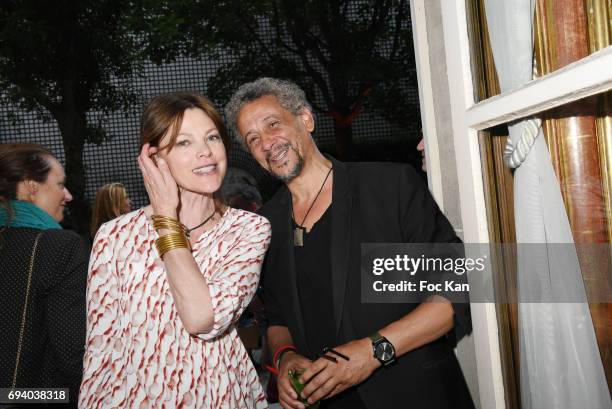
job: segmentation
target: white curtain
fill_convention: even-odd
[[[610,396],[588,306],[577,255],[573,245],[563,246],[563,251],[554,251],[562,246],[547,246],[547,243],[573,243],[572,233],[548,150],[542,134],[539,120],[533,119],[509,124],[509,144],[506,150],[508,166],[516,168],[514,176],[515,214],[517,243],[530,243],[529,256],[518,248],[518,287],[519,299],[531,301],[519,303],[519,319],[521,398],[523,409],[603,409],[612,408]],[[533,19],[536,0],[485,0],[485,9],[494,58],[502,93],[517,88],[532,79],[533,65]],[[544,302],[533,302],[536,296]],[[571,299],[573,303],[561,301]]]

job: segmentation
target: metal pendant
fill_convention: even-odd
[[[293,242],[295,247],[302,247],[303,245],[303,234],[304,230],[303,228],[298,226],[299,227],[295,227],[294,232]]]

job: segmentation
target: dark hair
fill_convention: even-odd
[[[198,94],[189,92],[174,92],[159,95],[150,100],[144,109],[141,118],[140,139],[140,147],[147,143],[154,147],[158,147],[161,149],[167,148],[169,152],[173,147],[176,141],[178,135],[185,111],[194,108],[200,109],[212,120],[219,132],[225,148],[228,153],[231,147],[231,141],[226,127],[221,116],[213,104],[206,98]],[[171,130],[170,139],[169,143],[165,146],[160,146],[160,142],[169,130]]]
[[[229,134],[221,116],[214,105],[206,98],[198,94],[190,92],[174,92],[159,95],[150,100],[144,109],[141,117],[140,140],[140,147],[147,143],[154,147],[171,150],[175,144],[183,120],[184,112],[188,109],[196,108],[202,110],[212,121],[218,130],[227,155],[229,153],[232,143]],[[221,188],[214,195],[216,209],[222,211],[224,204]],[[170,129],[171,132],[168,144],[160,147],[160,142]]]
[[[27,143],[10,143],[6,144],[0,144],[0,206],[4,207],[9,214],[9,218],[12,217],[12,210],[9,204],[9,200],[17,200],[17,187],[18,183],[26,180],[32,180],[41,183],[46,181],[51,169],[51,162],[48,160],[54,156],[47,150],[39,145]]]

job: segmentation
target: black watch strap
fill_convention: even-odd
[[[385,367],[386,367],[396,361],[395,354],[395,349],[392,343],[378,332],[375,333],[368,336],[372,342],[373,356]],[[388,344],[388,348],[390,348],[391,355],[386,358],[382,358],[385,356],[379,356],[377,353],[377,347],[382,344]]]
[[[375,332],[375,333],[368,336],[372,342],[374,344],[385,338],[378,332]]]

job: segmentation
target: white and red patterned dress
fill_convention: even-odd
[[[124,215],[103,225],[97,233],[90,260],[87,296],[87,336],[83,378],[79,399],[79,408],[229,408],[267,408],[267,403],[258,376],[237,333],[234,324],[255,293],[264,256],[270,241],[270,225],[266,219],[249,212],[229,208],[213,228],[203,233],[193,247],[193,255],[208,283],[214,314],[214,326],[209,333],[192,336],[184,328],[175,307],[163,263],[154,245],[157,235],[143,209]]]

